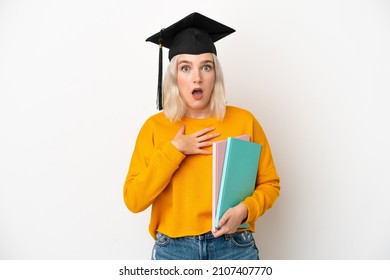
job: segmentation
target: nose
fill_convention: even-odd
[[[202,79],[201,72],[199,69],[197,69],[193,71],[193,83],[196,84],[200,84],[202,83]]]

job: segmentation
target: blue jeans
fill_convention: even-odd
[[[211,232],[197,236],[191,236],[176,238],[171,238],[159,232],[158,231],[152,254],[152,259],[155,260],[259,260],[259,253],[254,240],[252,233],[247,231],[230,234],[227,234],[215,239]]]

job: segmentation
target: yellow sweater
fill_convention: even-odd
[[[186,128],[185,134],[189,134],[207,127],[216,127],[215,132],[222,133],[215,141],[245,134],[250,135],[251,141],[262,144],[262,149],[255,191],[251,196],[246,198],[244,202],[248,208],[248,216],[245,222],[250,224],[249,230],[255,231],[255,221],[270,208],[278,197],[280,188],[278,176],[273,161],[270,148],[265,135],[259,123],[250,112],[236,107],[228,106],[224,120],[219,122],[215,118],[199,119],[184,118],[179,122],[172,123],[165,116],[163,112],[158,113],[148,119],[140,130],[132,157],[127,177],[124,186],[124,201],[129,210],[133,212],[140,212],[152,205],[152,209],[149,230],[152,237],[156,238],[156,230],[172,237],[198,235],[208,232],[212,227],[212,155],[192,155],[186,156],[176,149],[170,142],[174,138],[183,122]]]

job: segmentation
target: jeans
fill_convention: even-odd
[[[189,236],[177,238],[171,238],[159,232],[158,231],[152,254],[152,259],[155,260],[259,260],[259,252],[256,246],[252,233],[248,231],[244,231],[231,234],[227,234],[217,238],[214,237],[211,232],[197,236]]]

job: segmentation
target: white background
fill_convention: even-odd
[[[256,238],[263,259],[390,259],[390,179],[388,175],[390,154],[389,111],[390,43],[390,2],[383,0],[338,0],[316,1],[303,0],[233,1],[138,1],[112,0],[24,1],[0,0],[0,259],[149,259],[153,242],[148,232],[149,210],[139,214],[130,213],[123,203],[122,189],[137,134],[145,119],[156,112],[155,107],[158,47],[144,39],[191,13],[196,11],[234,28],[237,32],[215,44],[224,70],[229,104],[246,108],[258,118],[267,134],[281,180],[281,195],[272,209],[258,220]]]

